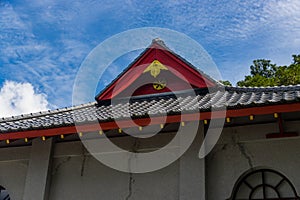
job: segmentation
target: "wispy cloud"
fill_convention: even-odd
[[[269,29],[270,35],[272,39],[274,39],[273,45],[278,46],[276,47],[299,49],[300,43],[300,2],[296,0],[283,0],[279,1],[272,1],[267,4],[264,9],[264,17],[262,21],[266,24]]]
[[[0,10],[1,14],[0,19],[1,28],[0,37],[1,38],[0,45],[1,46],[0,51],[1,54],[0,59],[0,76],[14,80],[24,82],[29,82],[39,89],[48,94],[49,98],[53,105],[60,107],[68,105],[71,105],[71,97],[73,82],[74,78],[82,60],[90,49],[89,45],[79,40],[71,39],[64,35],[64,33],[59,33],[59,37],[55,42],[52,37],[41,39],[41,34],[36,32],[36,24],[34,24],[35,20],[29,20],[24,12],[17,12],[15,8],[10,3],[1,3]]]
[[[182,31],[195,38],[207,49],[217,63],[224,78],[235,82],[242,79],[248,73],[249,67],[254,59],[263,58],[270,59],[279,64],[289,64],[292,54],[299,53],[300,39],[300,2],[296,0],[259,1],[253,0],[246,1],[234,0],[214,1],[178,1],[175,5],[172,0],[167,5],[169,9],[164,8],[172,17],[170,23],[173,27],[177,27]]]
[[[135,0],[119,1],[70,1],[30,1],[26,0],[20,3],[5,1],[0,2],[0,83],[7,79],[14,80],[18,82],[30,82],[34,87],[47,94],[50,103],[58,107],[71,105],[73,83],[81,63],[91,50],[108,37],[128,29],[149,26],[153,26],[173,29],[185,33],[202,44],[218,65],[224,78],[235,82],[243,78],[247,74],[252,60],[259,58],[266,58],[281,64],[288,64],[291,53],[299,53],[300,39],[300,2],[296,0],[268,0],[264,1],[250,0],[246,1],[234,0],[173,1],[139,1]],[[111,66],[105,81],[105,85],[127,66]]]

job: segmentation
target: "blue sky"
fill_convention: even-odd
[[[45,105],[45,101],[49,102],[44,108],[51,108],[70,106],[72,102],[72,90],[75,77],[81,63],[91,50],[106,39],[116,34],[133,28],[150,27],[169,28],[183,33],[200,43],[210,55],[218,67],[224,80],[229,80],[234,83],[242,79],[249,71],[249,67],[254,59],[263,58],[270,59],[277,64],[288,65],[291,61],[291,54],[300,54],[300,0],[237,0],[165,1],[96,1],[88,0],[84,1],[26,0],[0,0],[0,88],[0,103],[2,98],[7,100],[7,104],[16,109],[16,105],[9,104],[9,99],[20,103],[24,97],[18,93],[10,94],[3,87],[11,82],[10,87],[15,84],[19,86],[29,83],[33,88],[35,97]],[[113,78],[127,66],[118,66],[109,70],[108,80]],[[6,109],[3,103],[0,107],[0,117],[2,110]],[[27,107],[33,108],[37,105],[35,101],[32,106]]]

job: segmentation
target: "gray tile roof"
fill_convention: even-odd
[[[198,91],[196,95],[191,95],[187,92],[181,94],[176,97],[171,95],[161,96],[150,96],[134,99],[129,102],[120,101],[120,102],[112,105],[107,103],[100,105],[95,102],[73,107],[35,113],[22,115],[0,119],[0,133],[4,133],[38,129],[44,129],[56,127],[69,126],[74,125],[74,123],[86,123],[98,121],[102,122],[130,118],[139,118],[146,117],[150,115],[158,116],[164,114],[176,114],[185,112],[189,113],[193,113],[198,111],[203,112],[208,111],[212,108],[217,109],[221,109],[225,106],[229,109],[236,109],[269,105],[293,103],[300,102],[300,85],[295,86],[258,88],[247,88],[231,87],[219,88],[209,92]]]

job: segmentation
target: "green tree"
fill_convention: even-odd
[[[238,82],[237,85],[240,86],[247,86],[245,87],[254,86],[272,86],[289,85],[293,85],[300,84],[300,54],[298,55],[293,55],[293,62],[288,66],[277,66],[276,64],[272,64],[270,60],[261,59],[255,60],[253,61],[253,65],[250,66],[250,75],[246,76],[244,80]]]
[[[226,80],[222,81],[224,80],[219,80],[219,82],[226,86],[231,86],[233,85],[229,82],[231,81]]]

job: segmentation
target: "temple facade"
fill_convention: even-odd
[[[300,165],[300,85],[275,87],[245,88],[225,86],[207,75],[187,61],[167,47],[163,41],[157,39],[152,41],[151,45],[102,91],[95,98],[94,102],[68,108],[52,110],[0,119],[0,200],[30,200],[103,199],[107,200],[130,199],[186,200],[201,199],[211,200],[282,199],[293,200],[300,199],[300,181],[298,172]],[[133,163],[128,157],[127,172],[118,170],[101,161],[100,157],[113,158],[111,165],[119,162],[130,152],[141,155],[157,151],[168,146],[162,157],[164,161],[175,156],[171,163],[156,170],[138,171],[144,163]],[[105,148],[109,143],[118,146],[121,150]],[[192,138],[191,142],[186,149],[182,145],[187,139]],[[150,162],[143,167],[147,169],[156,163]],[[204,149],[204,156],[199,156],[200,149]],[[221,136],[214,137],[219,130]]]

